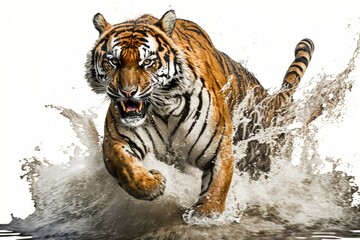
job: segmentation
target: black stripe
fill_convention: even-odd
[[[192,53],[195,53],[195,51],[193,47],[190,43],[190,40],[188,36],[183,34],[184,38],[185,38],[185,42],[189,44],[185,47],[186,49],[187,50]]]
[[[308,44],[309,46],[310,44],[311,52],[314,50],[314,44],[311,40],[306,38],[307,39],[304,39],[300,42],[304,42]]]
[[[157,70],[161,69],[163,65],[161,60],[156,62],[158,63],[158,67]],[[160,51],[156,51],[156,59],[160,59],[159,52]]]
[[[222,61],[224,62],[226,66],[226,71],[230,74],[228,75],[232,75],[232,72],[228,64],[229,60],[227,55],[223,55],[225,54],[221,52],[222,56],[224,60]]]
[[[149,42],[148,41],[146,38],[142,37],[138,38],[135,39],[141,41],[144,43],[144,44]],[[150,47],[148,46],[147,46],[148,48]]]
[[[165,143],[165,139],[164,138],[161,134],[161,133],[157,127],[157,125],[153,118],[150,119],[150,120],[154,129],[155,129],[155,131],[163,143]]]
[[[176,55],[175,53],[173,62],[174,68],[174,74],[172,75],[177,76],[179,74],[178,69],[179,68],[181,73],[182,73],[181,69],[181,65],[178,61],[177,54]]]
[[[189,27],[185,27],[185,30],[188,31],[195,33],[207,41],[208,44],[211,48],[212,44],[212,43],[210,39],[205,35],[203,31],[195,26],[192,26],[195,28]],[[200,46],[202,46],[205,44],[200,44]],[[196,39],[194,36],[193,39]],[[195,40],[198,42],[200,41]]]
[[[199,135],[196,140],[191,147],[188,153],[187,159],[189,159],[189,155],[190,156],[193,149],[199,140],[205,130],[207,126],[207,123],[210,109],[211,105],[211,96],[209,92],[207,92],[209,97],[209,103],[208,108],[206,112],[206,115],[205,120],[203,124],[202,129],[200,131]]]
[[[154,151],[155,156],[159,156],[158,152],[159,153],[156,147],[156,145],[151,134],[147,128],[144,128],[144,129],[150,140],[152,144]]]
[[[207,192],[211,185],[213,181],[214,168],[216,159],[218,156],[221,146],[224,136],[225,128],[224,126],[222,133],[221,132],[221,137],[218,144],[217,149],[216,149],[212,159],[206,164],[202,170],[205,171],[210,171],[210,179],[207,188],[201,191],[200,196]],[[204,175],[202,179],[206,178],[205,177]],[[197,164],[198,159],[196,162],[196,166]]]
[[[248,81],[256,84],[256,85],[263,90],[263,88],[257,78],[250,72],[245,68],[244,69],[244,70],[247,76]]]
[[[197,77],[198,79],[199,75],[197,75],[197,71],[196,71],[194,66],[193,63],[189,62],[188,61],[188,66],[193,74],[194,74],[196,79]]]
[[[100,47],[100,50],[104,52],[107,52],[107,43],[105,42],[103,42]]]
[[[220,149],[224,136],[225,128],[224,128],[221,134],[221,138],[219,142],[215,152],[213,156],[210,160],[204,167],[202,170],[206,170],[214,167],[214,162],[215,164],[216,159],[218,156]]]
[[[123,36],[120,38],[116,38],[118,36],[115,36],[118,34],[116,34],[114,37],[114,38],[118,39],[116,40],[119,42],[120,41],[124,42],[128,42],[132,40],[133,39],[133,35],[132,34],[126,35],[128,36]],[[116,44],[118,45],[120,44]]]
[[[184,121],[188,115],[190,110],[190,94],[186,93],[185,92],[184,96],[183,96],[185,100],[185,104],[180,114],[181,116],[179,120],[178,119],[178,124],[176,126],[173,130],[171,134],[172,135],[174,135],[175,134],[177,130]]]
[[[199,47],[203,49],[203,50],[207,52],[210,51],[211,51],[211,49],[204,46],[207,46],[203,44],[196,38],[194,36],[188,35],[190,38],[194,40],[194,42],[196,42],[198,46]],[[189,45],[191,46],[191,42],[193,41],[189,41]]]
[[[168,113],[168,117],[173,116],[179,116],[177,115],[173,115],[173,113],[177,110],[179,109],[175,108]],[[180,98],[181,103],[178,105],[180,106],[183,100],[184,99],[180,97],[182,96],[174,96],[174,98]],[[167,98],[166,100],[168,100]]]
[[[139,160],[143,160],[145,156],[144,152],[137,146],[135,142],[134,142],[128,137],[124,135],[118,135],[123,138],[124,138],[129,145],[132,151],[135,153],[135,151],[133,150],[135,150],[140,153],[141,157],[140,159],[139,157]]]
[[[311,51],[308,45],[307,46],[305,43],[303,47],[297,47],[295,50],[295,58],[301,50],[302,51],[303,51],[309,54],[310,56],[311,52]]]
[[[218,89],[221,89],[222,87],[217,80],[219,80],[213,75],[213,71],[209,70],[208,72],[212,77],[212,82],[215,82],[216,86],[217,84]],[[210,65],[207,64],[207,67],[210,69],[212,69]]]
[[[195,165],[199,167],[198,164],[198,160],[199,162],[200,158],[204,156],[204,154],[208,148],[209,148],[218,132],[219,122],[216,126],[216,127],[213,134],[212,135],[209,140],[205,147],[198,157],[197,157],[195,161]]]
[[[141,156],[140,160],[144,159],[145,155],[143,151],[139,148],[135,142],[134,142],[128,137],[120,133],[115,125],[116,123],[115,117],[114,116],[112,112],[110,110],[110,115],[112,119],[112,123],[114,124],[114,129],[115,127],[116,132],[120,138],[122,138],[128,143],[130,148],[134,151],[134,149],[138,151],[139,152]]]
[[[145,152],[147,151],[147,147],[140,135],[136,132],[136,130],[133,131],[133,132],[137,138],[138,139],[139,139]]]
[[[305,64],[307,68],[308,64],[308,59],[306,57],[302,56],[303,57],[299,57],[295,59],[293,63],[295,63],[300,62]]]
[[[163,45],[158,36],[156,36],[155,39],[158,45],[158,51],[160,52],[164,51],[164,47],[161,45]]]
[[[238,70],[239,70],[239,66],[235,65],[235,62],[229,58],[227,55],[228,62],[229,62],[234,74],[235,74],[236,78],[240,80],[242,79],[242,77]]]
[[[216,57],[218,61],[223,72],[224,74],[225,72],[224,58],[221,53],[222,52],[220,52],[216,50],[215,51]]]
[[[292,64],[289,68],[289,69],[293,67],[297,68],[298,69],[302,72],[304,72],[304,69],[300,66],[296,64]]]
[[[138,159],[141,159],[139,155],[137,154],[132,150],[133,151],[125,150],[127,153]]]
[[[193,122],[188,131],[185,137],[186,138],[190,133],[194,127],[198,120],[201,114],[202,107],[203,105],[202,96],[202,92],[204,88],[204,86],[202,86],[202,87],[199,94],[198,98],[199,100],[199,104],[196,110],[195,116]]]
[[[169,120],[170,115],[163,117],[165,116],[161,115],[154,110],[153,109],[153,114],[158,118],[166,125],[168,125],[168,118]]]
[[[179,80],[175,77],[173,77],[170,82],[166,84],[166,85],[162,87],[162,90],[171,91],[173,89],[178,87],[179,85]],[[163,75],[158,75],[156,76],[160,78],[162,77],[166,77],[167,79],[169,78],[167,74],[161,74]]]

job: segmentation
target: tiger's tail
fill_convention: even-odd
[[[278,115],[285,109],[287,109],[288,104],[292,102],[292,97],[297,87],[307,68],[312,56],[314,49],[314,45],[311,40],[306,38],[300,41],[297,45],[295,49],[295,58],[286,73],[280,91],[264,99],[264,100],[261,104],[265,120],[264,126],[269,126]]]
[[[306,38],[305,38],[298,43],[295,49],[295,59],[288,69],[286,73],[283,81],[281,90],[288,90],[290,94],[293,94],[294,92],[305,72],[311,59],[314,49],[314,44],[310,39]]]
[[[295,49],[295,59],[288,69],[285,75],[280,93],[280,94],[287,95],[288,99],[287,100],[291,99],[291,97],[295,91],[297,86],[299,83],[305,72],[312,57],[314,49],[314,43],[310,39],[306,38],[298,43]],[[307,125],[321,115],[323,110],[323,106],[321,105],[315,107],[308,120]]]

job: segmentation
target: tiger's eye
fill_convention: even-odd
[[[146,66],[151,64],[152,62],[153,61],[149,59],[145,59],[143,62],[143,66],[144,64]]]
[[[110,58],[110,61],[112,64],[116,66],[119,62],[118,61],[116,58],[112,58],[111,60]]]

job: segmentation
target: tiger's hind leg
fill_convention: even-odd
[[[251,140],[248,144],[246,151],[246,155],[237,165],[237,166],[240,171],[249,173],[251,179],[256,180],[264,173],[268,173],[270,170],[271,158],[270,160],[271,148],[270,144],[266,143],[260,143],[256,140]]]
[[[245,155],[236,165],[240,172],[246,172],[250,174],[251,179],[256,180],[260,177],[263,172],[267,173],[270,169],[270,145],[266,143],[261,143],[257,140],[248,140],[257,134],[264,129],[264,120],[262,117],[262,111],[259,111],[259,106],[249,106],[249,109],[242,111],[243,116],[237,129],[237,131],[234,135],[233,142],[235,146],[239,143],[242,144],[247,140],[246,146]]]
[[[289,106],[292,100],[292,96],[305,72],[311,59],[314,48],[313,42],[309,39],[302,39],[297,45],[295,49],[295,59],[286,72],[280,91],[273,95],[267,97],[256,106],[253,106],[248,112],[243,115],[250,122],[244,125],[240,124],[238,131],[234,138],[234,142],[247,139],[256,134],[262,129],[272,126],[283,126],[293,119],[283,118],[287,114]],[[267,143],[261,143],[257,140],[252,140],[247,143],[246,155],[237,165],[240,171],[248,172],[251,178],[255,180],[259,178],[263,172],[269,172],[271,163],[270,155],[274,151],[274,147]],[[279,141],[284,138],[283,134],[276,136],[278,142]]]

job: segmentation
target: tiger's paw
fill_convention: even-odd
[[[194,224],[203,223],[207,222],[207,223],[215,221],[220,217],[221,213],[221,212],[214,211],[210,211],[202,209],[202,207],[198,206],[196,207],[192,207],[186,210],[182,216],[183,219],[186,223],[190,224]]]
[[[191,208],[187,209],[183,215],[183,218],[185,222],[190,223],[194,221],[194,219],[199,219],[208,218],[215,219],[219,217],[220,215],[224,210],[224,204],[221,204],[217,201],[211,201],[211,199],[210,198],[205,196],[201,196],[196,204],[194,204]]]
[[[129,194],[138,199],[151,201],[162,195],[163,195],[165,189],[166,183],[166,179],[159,171],[152,169],[147,172],[143,173],[136,181],[129,186],[128,187],[124,186],[123,187]]]

